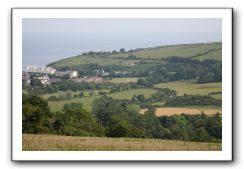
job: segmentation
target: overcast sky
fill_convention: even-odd
[[[25,66],[29,64],[44,65],[56,60],[77,55],[83,52],[91,51],[110,50],[118,50],[123,47],[127,50],[136,48],[147,47],[176,44],[188,43],[205,42],[222,41],[222,24],[221,19],[23,19],[23,65]]]

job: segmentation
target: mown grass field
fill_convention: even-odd
[[[219,108],[203,107],[192,108],[184,107],[181,108],[177,107],[178,108],[172,107],[159,107],[161,108],[157,108],[155,113],[157,117],[162,116],[164,116],[179,115],[183,113],[191,115],[200,114],[203,112],[204,114],[209,115],[213,115],[217,113],[218,111],[221,115],[222,114],[222,110]],[[148,110],[146,109],[141,109],[140,113],[143,114]]]
[[[161,61],[162,58],[166,58],[171,56],[190,57],[191,57],[197,54],[201,54],[209,50],[213,49],[217,49],[221,48],[222,44],[220,43],[216,43],[218,44],[195,44],[183,45],[167,46],[163,46],[155,48],[145,48],[145,49],[134,52],[132,54],[136,56],[139,60],[128,60],[126,59],[131,53],[127,52],[125,53],[119,53],[101,57],[102,56],[91,56],[81,55],[61,60],[58,61],[52,64],[51,65],[57,68],[57,67],[76,65],[92,64],[105,65],[124,65],[124,66],[131,62],[136,63],[140,61],[141,58],[142,59],[157,59]],[[211,58],[212,59],[221,60],[221,57],[222,53],[218,51],[214,51],[202,56],[201,56],[194,58],[197,59],[202,60]]]
[[[186,94],[190,94],[197,95],[197,94],[202,95],[207,95],[212,92],[221,92],[222,90],[222,83],[220,82],[213,83],[197,84],[196,81],[192,80],[183,80],[181,81],[173,81],[175,82],[162,83],[155,85],[155,87],[162,88],[169,88],[176,91],[178,96],[184,95],[186,92]],[[216,94],[211,96],[217,99],[222,99],[222,94]]]
[[[90,111],[93,104],[93,101],[101,96],[96,95],[94,96],[90,96],[78,98],[68,99],[70,100],[53,101],[49,101],[48,104],[50,108],[50,110],[55,111],[61,111],[63,107],[64,104],[69,103],[82,103],[85,109],[89,111]],[[106,95],[115,99],[130,99],[135,95],[142,94],[147,98],[151,96],[152,94],[156,92],[156,90],[152,89],[136,89],[132,90],[125,91],[109,94]],[[46,96],[47,95],[43,96],[46,97]]]
[[[56,135],[26,134],[22,134],[22,150],[25,151],[222,151],[222,143],[214,143],[192,142],[171,140],[149,139],[127,138],[118,138],[96,137],[83,137],[61,136]]]

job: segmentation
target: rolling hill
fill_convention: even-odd
[[[150,63],[155,63],[163,62],[162,59],[167,58],[172,56],[187,57],[196,59],[201,60],[210,59],[221,60],[222,52],[221,53],[222,46],[222,42],[214,42],[210,43],[186,44],[177,45],[163,46],[147,48],[138,49],[130,50],[130,52],[103,53],[95,54],[93,53],[92,55],[88,53],[60,60],[49,64],[48,66],[51,66],[57,69],[61,68],[65,66],[75,66],[89,64],[97,64],[102,66],[111,65],[118,65],[125,66],[133,62],[135,64],[141,61],[146,61]],[[134,58],[129,58],[130,54],[134,56]]]

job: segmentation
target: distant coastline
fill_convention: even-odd
[[[46,66],[51,63],[56,61],[72,57],[80,55],[82,55],[83,52],[87,52],[92,51],[90,50],[66,50],[64,53],[63,49],[60,49],[60,51],[56,50],[46,50],[30,51],[23,49],[23,62],[22,67],[23,71],[28,65],[45,66]],[[202,44],[221,43],[223,43],[220,41],[214,41],[210,42],[206,42],[186,43],[181,43],[169,44],[154,46],[147,46],[137,47],[133,49],[146,49],[162,47],[166,47],[182,45]],[[96,49],[92,50],[93,51],[97,52],[100,51],[107,51],[118,50],[121,48],[119,47],[117,48],[111,48],[110,50]],[[132,49],[130,48],[126,48],[126,50]]]

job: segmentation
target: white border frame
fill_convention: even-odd
[[[20,9],[12,9],[12,160],[15,161],[232,161],[232,9],[171,9],[149,8],[151,9],[141,8],[134,9],[130,8],[98,8],[94,9],[90,8],[76,9],[78,8],[70,9]],[[22,18],[221,18],[222,20],[222,93],[222,151],[127,151],[46,151],[22,151],[22,69]]]

